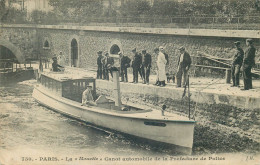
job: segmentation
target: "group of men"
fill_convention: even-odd
[[[140,74],[141,79],[143,84],[149,84],[149,80],[150,72],[152,65],[152,56],[144,50],[140,53],[137,52],[136,48],[132,49],[133,56],[132,60],[126,55],[121,52],[118,53],[120,60],[120,64],[121,82],[128,82],[127,68],[132,67],[133,71],[133,83],[138,83],[138,75]],[[169,63],[169,58],[167,52],[166,54],[163,45],[158,48],[154,49],[154,53],[156,54],[157,58],[157,79],[154,85],[162,87],[166,86],[166,67]],[[189,53],[186,52],[184,47],[179,48],[180,54],[178,60],[178,66],[176,78],[177,78],[177,87],[185,86],[187,81],[188,71],[190,67],[191,63],[191,59]],[[98,79],[102,79],[102,73],[103,75],[103,79],[108,79],[108,72],[112,73],[111,68],[113,68],[114,62],[113,58],[108,56],[110,55],[106,52],[105,57],[102,56],[102,52],[100,51],[98,52],[97,65],[98,65],[97,76]],[[182,79],[183,77],[183,81],[181,81]]]
[[[255,64],[255,54],[256,50],[253,45],[253,40],[251,39],[247,39],[246,42],[247,48],[244,53],[244,51],[241,47],[241,43],[238,41],[235,42],[236,51],[233,58],[232,63],[231,69],[232,83],[233,81],[232,87],[239,87],[239,80],[240,70],[242,67],[242,73],[244,80],[244,88],[240,90],[247,90],[252,89],[252,77],[251,70],[252,68]]]
[[[113,78],[112,69],[114,65],[114,59],[112,56],[111,58],[108,52],[103,53],[106,55],[104,56],[102,56],[102,51],[98,51],[100,52],[97,52],[98,56],[97,61],[98,68],[97,73],[97,79],[104,79],[109,80],[109,73],[111,74],[111,78],[112,76]]]

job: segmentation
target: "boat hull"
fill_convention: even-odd
[[[57,96],[46,90],[36,87],[33,92],[33,96],[37,102],[54,110],[60,113],[67,115],[76,119],[96,125],[101,127],[106,128],[127,134],[135,136],[142,138],[164,143],[170,144],[175,147],[179,152],[187,154],[191,154],[193,142],[194,122],[177,121],[165,120],[157,120],[153,119],[136,117],[132,117],[128,115],[120,114],[115,114],[107,113],[106,111],[102,112],[93,110],[91,107],[81,106],[80,107],[80,103],[74,102],[65,98]]]

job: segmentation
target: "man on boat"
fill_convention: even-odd
[[[149,81],[150,71],[152,59],[150,54],[145,51],[147,50],[143,50],[142,53],[142,64],[141,68],[143,77],[143,84],[149,84]]]
[[[120,61],[121,61],[120,67],[121,71],[121,82],[125,82],[124,81],[128,82],[127,68],[131,66],[130,65],[131,59],[127,56],[125,55],[121,52],[118,53],[121,59]]]
[[[189,54],[189,53],[186,52],[184,47],[181,47],[179,48],[180,54],[178,61],[177,76],[176,74],[177,82],[177,87],[181,87],[181,85],[182,83],[183,87],[185,87],[187,80],[188,76],[188,72],[191,64],[191,58]],[[183,77],[183,81],[181,84],[181,81]]]
[[[240,46],[240,42],[238,41],[237,41],[234,43],[236,47],[236,51],[233,58],[231,69],[231,73],[233,85],[231,87],[239,86],[239,80],[240,68],[242,64],[244,55],[244,51],[242,50]]]
[[[102,57],[103,59],[102,55],[102,51],[98,51],[97,54],[98,54],[97,63],[98,68],[97,71],[97,79],[102,79]]]
[[[256,50],[253,45],[253,40],[251,39],[247,39],[246,42],[246,44],[248,47],[245,52],[242,65],[243,70],[244,84],[244,89],[240,89],[243,90],[247,90],[252,89],[252,77],[251,70],[252,68],[255,64],[255,54]]]
[[[82,94],[82,104],[80,105],[84,106],[83,105],[87,106],[88,105],[95,106],[97,105],[94,100],[93,98],[92,91],[92,86],[87,86],[87,88]]]
[[[52,67],[53,72],[59,72],[62,70],[59,68],[65,68],[63,66],[59,65],[57,61],[57,57],[53,57],[52,60],[53,60]]]

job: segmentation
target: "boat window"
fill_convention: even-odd
[[[61,82],[58,81],[52,78],[48,77],[44,75],[41,75],[41,84],[45,87],[49,89],[50,89],[50,91],[54,92],[59,95],[61,95],[62,87],[62,86]]]
[[[62,87],[62,96],[69,99],[74,101],[81,102],[82,98],[82,94],[86,88],[88,86],[92,86],[92,93],[94,97],[95,100],[96,98],[96,91],[94,83],[95,83],[95,79],[91,78],[86,78],[88,79],[79,79],[71,81],[63,82]]]
[[[144,124],[146,125],[155,126],[166,127],[166,124],[162,122],[150,121],[145,121]]]

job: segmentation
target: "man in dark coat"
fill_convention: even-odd
[[[237,41],[234,43],[236,47],[236,51],[233,58],[231,69],[231,73],[233,85],[231,87],[237,86],[238,88],[239,84],[239,80],[240,68],[242,64],[244,55],[244,51],[242,50],[240,46],[240,42],[238,41]]]
[[[97,79],[102,79],[102,69],[103,71],[102,64],[102,57],[103,59],[102,55],[102,51],[97,52],[98,55],[97,62],[98,69],[97,70]]]
[[[107,78],[107,71],[106,66],[107,54],[108,54],[105,50],[104,55],[101,60],[102,66],[103,80],[106,80]]]
[[[176,78],[177,78],[177,87],[181,87],[181,81],[183,76],[183,83],[182,81],[183,87],[185,87],[187,80],[188,76],[188,72],[191,64],[191,58],[189,54],[189,53],[186,52],[184,47],[180,47],[182,48],[179,48],[180,54],[178,61],[178,66]]]
[[[123,54],[121,53],[123,52],[120,52],[118,53],[121,59],[120,61],[121,61],[120,67],[121,73],[121,82],[125,82],[124,81],[128,82],[127,68],[131,66],[130,65],[131,59],[127,56]]]
[[[138,72],[141,73],[141,68],[142,58],[140,54],[138,52],[137,54],[136,48],[132,50],[132,52],[134,55],[132,62],[133,74],[133,83],[138,83]]]
[[[104,78],[107,80],[109,80],[109,71],[112,77],[113,77],[111,68],[112,68],[114,64],[114,61],[113,57],[110,57],[108,51],[107,53],[106,51],[105,56],[102,60],[103,68]]]
[[[52,67],[53,72],[59,72],[62,70],[59,68],[65,68],[63,66],[59,65],[57,61],[57,57],[53,57],[52,60],[53,60]]]
[[[143,80],[143,84],[144,84],[146,83],[148,86],[149,82],[150,71],[152,59],[150,54],[145,51],[147,50],[143,50],[142,53],[142,64],[141,68]]]
[[[252,89],[252,77],[251,70],[252,68],[255,64],[255,54],[256,50],[253,45],[253,40],[251,39],[247,39],[246,42],[246,44],[248,47],[245,52],[245,54],[244,56],[242,65],[243,69],[244,86],[244,89],[240,89],[243,90],[247,90]]]

